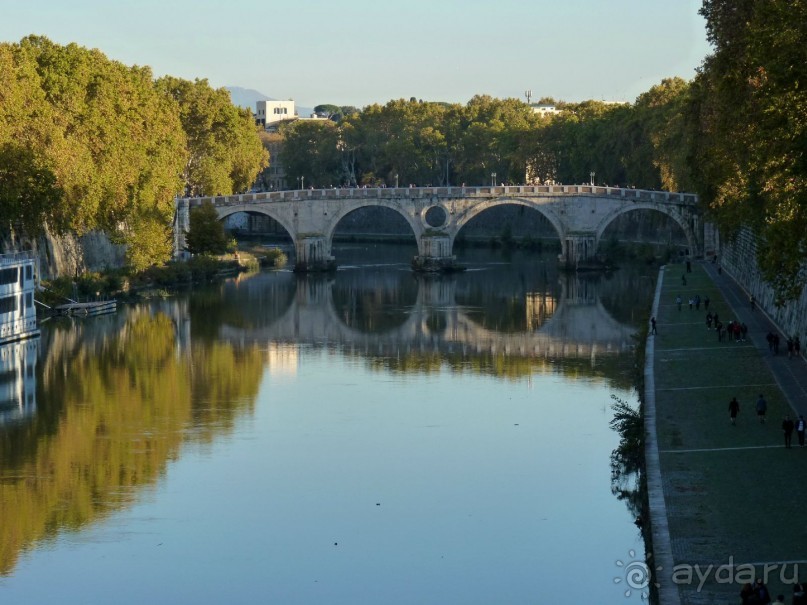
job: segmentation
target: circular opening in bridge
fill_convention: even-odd
[[[428,226],[435,228],[443,227],[447,221],[447,213],[441,206],[433,206],[428,209],[425,214],[425,220]]]

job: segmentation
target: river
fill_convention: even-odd
[[[124,306],[113,316],[43,322],[41,338],[0,349],[0,603],[120,604],[165,603],[390,604],[641,603],[641,587],[628,586],[626,568],[643,559],[644,546],[628,505],[613,495],[610,456],[620,437],[611,427],[613,395],[636,406],[633,385],[635,331],[646,318],[658,269],[629,265],[608,276],[575,277],[558,274],[555,256],[470,250],[461,253],[468,271],[449,277],[418,277],[409,270],[410,249],[398,246],[346,244],[336,250],[341,269],[334,276],[298,277],[287,270],[243,275],[218,284]]]

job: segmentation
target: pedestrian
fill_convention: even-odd
[[[705,310],[707,310],[709,309],[710,299],[708,295],[704,297],[704,304]]]
[[[774,355],[778,355],[779,351],[780,338],[778,333],[774,333],[773,337],[774,349]]]
[[[730,420],[732,425],[736,425],[736,419],[739,412],[739,407],[740,409],[739,403],[735,397],[733,397],[729,404],[728,408],[730,413]]]
[[[650,320],[651,326],[651,335],[656,335],[657,333],[656,323],[656,319],[653,315]]]
[[[723,338],[723,326],[722,322],[718,321],[716,321],[715,325],[716,333],[717,331],[718,342],[722,342]]]
[[[751,295],[750,298],[750,307],[752,311],[754,311],[756,307],[756,301],[754,295]]]
[[[761,605],[769,605],[771,601],[770,595],[768,589],[761,578],[757,579],[754,588],[754,594],[757,598],[757,602]]]
[[[693,308],[694,302],[694,298],[689,298],[688,303],[689,305],[689,309],[692,310]]]
[[[792,433],[794,429],[794,423],[790,416],[786,415],[782,423],[782,427],[784,434],[785,448],[791,448]]]
[[[681,278],[682,280],[682,285],[685,286],[686,286],[686,278],[685,274],[682,274]]]
[[[691,262],[692,261],[688,260],[686,262],[686,271],[687,273],[691,273]]]
[[[740,331],[741,339],[744,343],[745,342],[747,335],[748,330],[748,326],[743,322],[739,325]]]
[[[788,356],[788,358],[792,358],[794,349],[794,343],[792,338],[788,337],[786,344]]]
[[[774,349],[773,340],[773,336],[772,332],[769,331],[766,336],[766,340],[768,343],[769,350],[772,354]]]
[[[695,306],[696,310],[699,310],[701,301],[700,295],[696,294],[694,298],[695,302]]]
[[[745,583],[742,587],[739,595],[741,600],[740,603],[742,605],[749,605],[756,600],[756,595],[754,594],[754,590],[753,586],[749,583]]]
[[[709,311],[706,316],[706,321],[707,329],[711,330],[713,320],[713,316]]]
[[[756,411],[759,418],[760,423],[763,424],[765,423],[765,418],[767,410],[767,403],[762,394],[760,394],[757,400],[756,405]]]
[[[803,582],[797,581],[793,586],[793,590],[792,605],[807,605],[807,587]]]
[[[682,300],[680,295],[676,297],[676,302],[678,310],[681,311],[682,305]]]
[[[796,357],[800,357],[800,340],[798,336],[794,336],[794,354]]]
[[[805,429],[807,429],[807,423],[804,418],[803,415],[799,415],[798,419],[795,423],[795,428],[800,448],[805,446]]]

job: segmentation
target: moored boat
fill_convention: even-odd
[[[16,253],[0,255],[0,344],[28,338],[39,334],[34,303],[34,294],[36,287],[37,275],[36,266],[37,260],[34,254],[30,252],[18,252]]]

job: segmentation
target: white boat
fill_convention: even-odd
[[[0,255],[0,344],[28,338],[39,335],[34,304],[34,296],[37,280],[37,259],[32,252],[19,252],[11,254]]]

